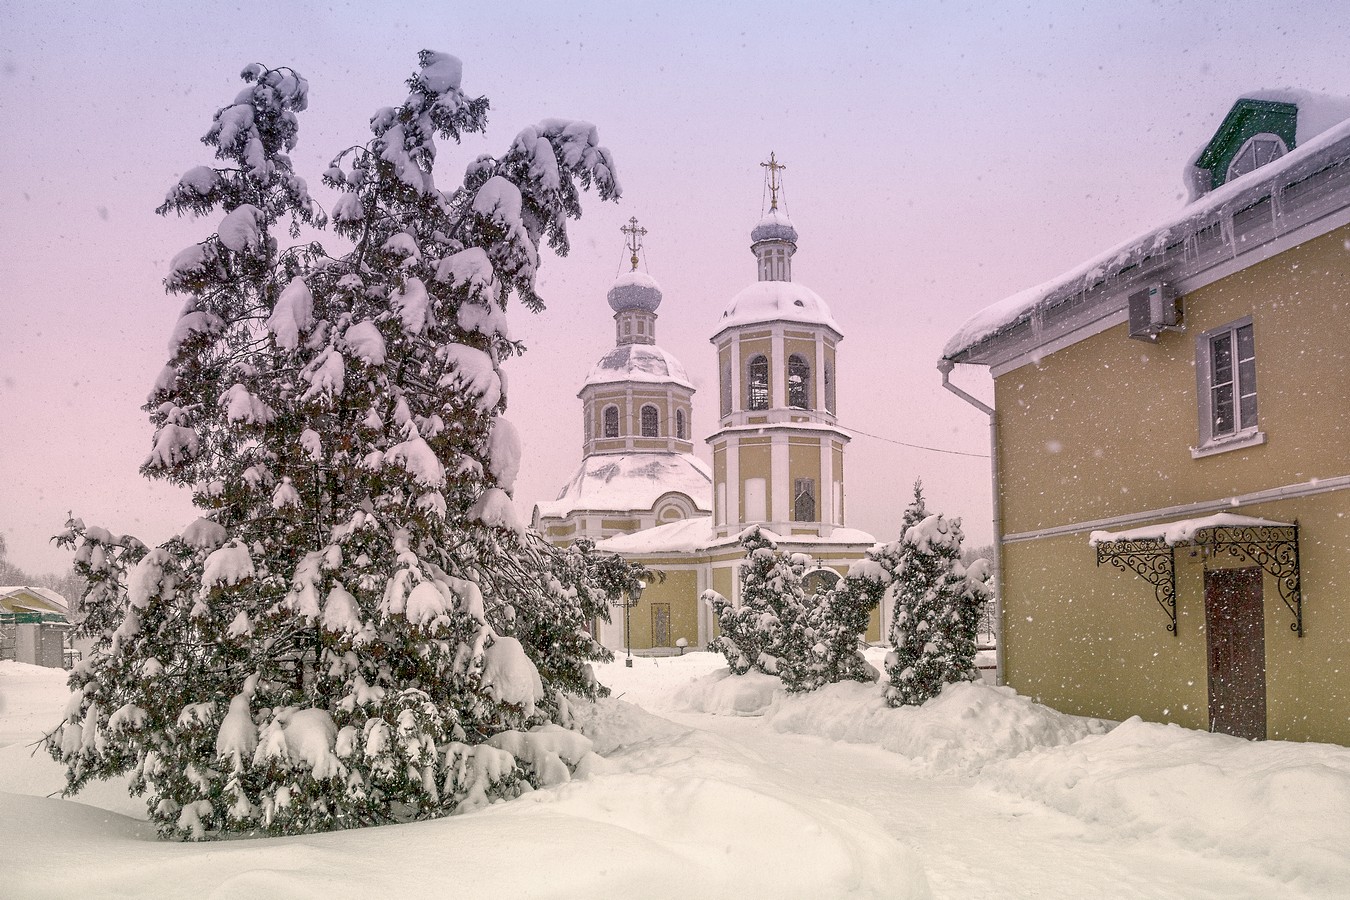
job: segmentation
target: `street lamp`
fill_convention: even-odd
[[[625,667],[632,668],[631,645],[631,631],[630,612],[631,608],[637,605],[646,586],[645,581],[639,579],[629,593],[629,599],[625,601],[624,606],[626,655]]]

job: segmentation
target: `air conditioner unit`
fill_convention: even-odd
[[[1159,333],[1166,330],[1181,330],[1182,318],[1182,300],[1168,284],[1157,282],[1148,285],[1130,294],[1128,298],[1129,337],[1142,340],[1156,341]]]

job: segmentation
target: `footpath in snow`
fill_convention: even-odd
[[[1248,742],[1132,720],[1117,725],[1061,715],[1002,688],[957,685],[921,709],[888,710],[874,685],[838,684],[804,697],[785,697],[771,677],[730,677],[711,653],[604,666],[599,674],[616,696],[579,712],[579,723],[599,752],[584,778],[484,810],[438,821],[312,836],[191,844],[161,843],[122,783],[99,784],[74,801],[46,797],[62,785],[61,768],[28,745],[61,714],[65,673],[0,661],[0,837],[8,848],[4,896],[326,897],[402,895],[720,897],[1339,897],[1350,891],[1350,749],[1328,745]]]

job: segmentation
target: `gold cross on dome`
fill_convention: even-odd
[[[778,194],[782,187],[779,172],[785,169],[785,165],[777,162],[775,154],[771,152],[770,161],[760,163],[761,166],[767,169],[768,184],[771,192],[771,211],[776,211],[778,204]]]
[[[619,229],[627,236],[626,245],[631,254],[631,263],[632,271],[636,271],[639,264],[638,254],[642,247],[641,239],[649,232],[638,224],[638,220],[634,217],[630,217],[629,224]]]

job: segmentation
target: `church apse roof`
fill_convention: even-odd
[[[555,500],[537,504],[541,517],[564,517],[577,510],[610,511],[652,510],[659,498],[668,493],[679,493],[687,496],[699,511],[711,512],[712,477],[707,465],[691,454],[662,452],[635,452],[612,454],[599,454],[586,457]]]

